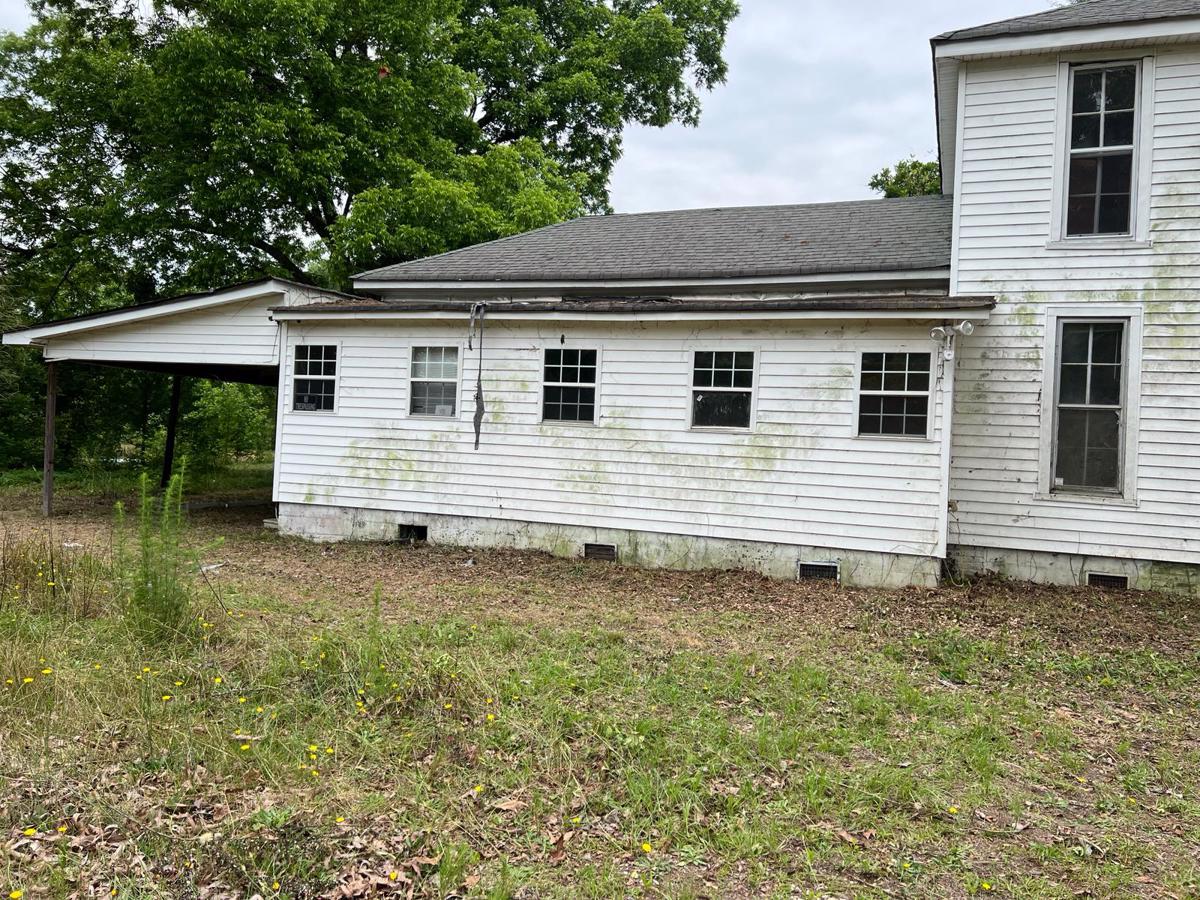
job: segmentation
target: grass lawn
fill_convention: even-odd
[[[49,897],[584,897],[1200,897],[1200,639],[1197,603],[1168,597],[986,583],[937,591],[865,591],[773,582],[741,573],[657,573],[531,554],[385,545],[314,545],[262,530],[263,510],[208,510],[191,515],[186,539],[209,569],[195,579],[189,623],[174,639],[139,637],[120,612],[129,579],[111,565],[113,529],[106,502],[67,496],[50,531],[34,514],[36,497],[20,484],[0,491],[0,896]]]

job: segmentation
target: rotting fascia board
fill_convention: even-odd
[[[142,308],[136,307],[113,311],[110,316],[101,315],[75,321],[45,324],[7,333],[0,335],[0,342],[6,345],[22,346],[39,345],[46,340],[86,331],[97,330],[160,317],[201,310],[230,303],[272,296],[286,296],[289,287],[272,281],[253,285],[229,292],[182,299],[177,303],[164,303]]]
[[[374,292],[389,291],[440,291],[498,293],[510,291],[543,290],[549,294],[582,290],[611,291],[640,291],[648,289],[664,289],[702,287],[721,289],[732,289],[799,284],[833,284],[881,282],[896,283],[943,281],[948,280],[948,268],[894,272],[883,271],[783,276],[769,276],[738,278],[675,278],[618,280],[474,281],[431,280],[425,281],[398,281],[359,279],[354,280],[355,288]]]
[[[507,312],[501,308],[490,307],[487,316],[489,321],[657,322],[668,321],[705,322],[727,322],[798,320],[875,320],[880,319],[930,321],[967,320],[980,323],[989,321],[991,310],[986,308],[911,310],[900,309],[839,311],[835,310],[726,311],[601,313],[544,311],[534,312]],[[391,309],[375,311],[340,312],[336,310],[294,310],[280,309],[271,313],[276,321],[335,321],[399,319],[404,320],[468,320],[470,310],[410,311]]]
[[[1200,16],[1134,23],[1123,23],[1026,34],[1010,34],[959,40],[934,39],[934,57],[963,59],[1060,51],[1100,44],[1132,46],[1166,38],[1200,40]]]

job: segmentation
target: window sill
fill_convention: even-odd
[[[699,426],[691,425],[688,430],[691,432],[721,434],[750,434],[754,431],[753,427],[731,427],[709,426]]]
[[[457,414],[451,415],[421,414],[416,414],[408,413],[406,418],[415,420],[426,421],[452,422],[457,421],[461,421],[461,415]]]
[[[288,410],[288,413],[293,415],[314,416],[333,416],[337,414],[337,409],[329,410],[305,410],[292,408]]]
[[[1034,499],[1039,502],[1081,506],[1112,506],[1132,508],[1140,506],[1137,499],[1122,496],[1098,494],[1063,492],[1039,492],[1034,495]]]
[[[1139,240],[1130,236],[1120,236],[1113,238],[1086,237],[1051,240],[1046,243],[1046,249],[1055,251],[1131,250],[1150,249],[1154,246],[1152,240]]]
[[[933,443],[934,437],[927,435],[896,435],[884,434],[880,435],[872,434],[854,434],[855,440],[880,441],[900,441],[908,443]]]
[[[577,427],[594,428],[600,424],[596,421],[582,420],[578,421],[572,420],[562,420],[542,419],[539,424],[544,426],[555,427]]]

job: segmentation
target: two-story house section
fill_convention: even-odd
[[[944,192],[954,195],[951,295],[989,294],[997,299],[993,316],[958,353],[949,528],[953,556],[966,572],[992,571],[1042,581],[1082,583],[1109,575],[1126,576],[1131,586],[1193,588],[1200,580],[1200,439],[1200,3],[1195,0],[1095,0],[1079,5],[943,35],[933,40]]]

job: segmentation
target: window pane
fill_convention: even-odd
[[[714,355],[714,367],[720,369],[732,369],[734,364],[734,354],[731,352],[716,352]]]
[[[931,354],[927,353],[912,353],[907,355],[909,361],[908,366],[910,372],[923,372],[928,374],[930,370]]]
[[[718,368],[713,374],[713,386],[718,387],[733,387],[733,370],[730,368]]]
[[[595,388],[587,387],[572,387],[547,386],[544,388],[543,419],[549,421],[593,422],[595,417]]]
[[[1089,403],[1093,405],[1105,405],[1114,406],[1120,404],[1121,388],[1121,365],[1098,365],[1092,367]]]
[[[597,351],[593,349],[580,351],[580,364],[585,366],[594,367],[597,365]]]
[[[1072,195],[1087,195],[1096,193],[1099,162],[1097,157],[1082,157],[1076,156],[1071,159],[1068,193]]]
[[[750,424],[751,391],[731,391],[713,392],[693,391],[693,425],[697,427],[717,427],[748,428]]]
[[[1074,196],[1069,199],[1068,206],[1068,235],[1077,235],[1094,234],[1096,230],[1095,216],[1096,212],[1096,198],[1092,196]]]
[[[1083,404],[1087,402],[1087,378],[1088,368],[1087,364],[1081,365],[1064,364],[1061,369],[1059,396],[1059,402],[1065,404]]]
[[[1074,85],[1073,112],[1077,113],[1096,112],[1100,111],[1103,86],[1103,71],[1082,71],[1075,74]]]
[[[1122,361],[1123,353],[1123,340],[1124,324],[1117,322],[1110,323],[1100,323],[1090,326],[1093,332],[1092,361],[1096,363],[1118,363]]]
[[[923,392],[927,392],[929,388],[930,377],[928,372],[909,373],[907,389],[910,391]]]
[[[737,352],[735,355],[735,367],[739,369],[753,370],[753,352]]]
[[[883,403],[883,397],[876,395],[867,395],[860,398],[860,412],[873,415],[878,415],[882,413]]]
[[[1098,234],[1123,234],[1129,231],[1131,201],[1129,195],[1105,195],[1100,198],[1099,205],[1099,213]]]
[[[1107,114],[1104,118],[1104,146],[1108,147],[1123,146],[1129,146],[1133,145],[1134,121],[1134,112],[1129,112]]]
[[[713,374],[711,370],[703,369],[697,369],[694,374],[693,384],[697,387],[713,387]]]
[[[1120,487],[1119,414],[1117,410],[1061,410],[1059,415],[1057,460],[1055,477],[1063,487],[1092,488],[1115,490]]]
[[[879,372],[883,370],[884,354],[880,353],[863,353],[863,371],[870,371]]]
[[[1105,88],[1105,109],[1109,111],[1116,110],[1134,110],[1136,103],[1136,67],[1131,66],[1108,70]]]
[[[1091,325],[1082,323],[1067,323],[1063,325],[1061,359],[1065,363],[1087,363],[1089,359],[1089,352],[1091,329]]]
[[[703,368],[713,369],[714,361],[714,353],[710,352],[696,352],[694,365],[696,369]]]
[[[1095,148],[1100,146],[1101,116],[1097,115],[1078,115],[1073,117],[1072,124],[1071,147],[1075,149]]]
[[[1107,194],[1131,194],[1132,178],[1132,153],[1123,153],[1118,155],[1108,156],[1103,159],[1102,174],[1100,180],[1100,192]]]
[[[297,378],[294,383],[293,409],[299,411],[330,411],[334,409],[334,382],[330,379],[315,379]]]
[[[456,415],[457,384],[444,382],[427,382],[413,381],[411,385],[410,414],[417,415],[450,417]]]
[[[865,391],[870,390],[875,391],[882,390],[883,384],[883,373],[863,371],[862,375],[861,384],[861,389]]]
[[[906,374],[903,370],[899,372],[889,371],[884,374],[884,390],[891,391],[897,391],[904,392],[906,385]]]

